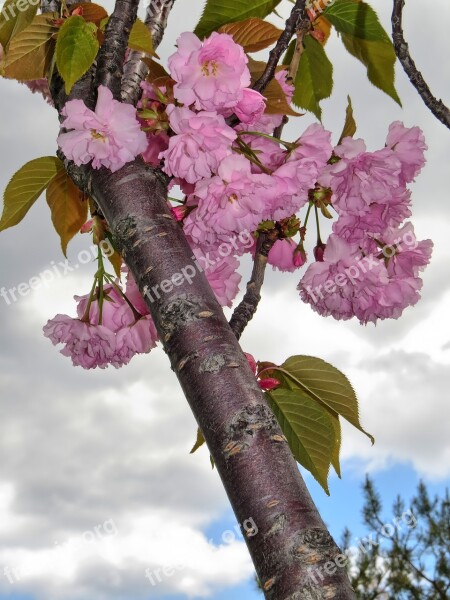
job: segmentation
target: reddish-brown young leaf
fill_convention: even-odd
[[[220,33],[226,33],[232,36],[235,42],[243,47],[246,52],[256,52],[264,49],[270,46],[278,40],[282,31],[272,24],[261,19],[255,17],[241,21],[224,25],[219,30]]]

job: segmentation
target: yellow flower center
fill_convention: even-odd
[[[213,60],[214,61],[206,60],[202,65],[201,71],[204,76],[216,76],[218,71],[218,67],[217,62]]]
[[[231,203],[232,203],[239,200],[238,196],[237,196],[235,192],[228,197],[228,201]]]
[[[103,141],[106,141],[106,136],[105,136],[94,129],[91,129],[91,137],[95,139],[99,139]]]

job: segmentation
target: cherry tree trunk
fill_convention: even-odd
[[[239,523],[253,519],[258,531],[243,531],[266,598],[274,600],[355,599],[344,568],[333,563],[339,550],[324,524],[307,490],[284,436],[257,383],[254,375],[179,225],[172,216],[167,203],[167,179],[163,173],[137,160],[113,174],[103,168],[99,171],[85,170],[82,183],[98,204],[107,220],[118,247],[145,297],[164,347],[204,436]]]

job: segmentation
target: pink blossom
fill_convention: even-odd
[[[102,306],[102,316],[100,324],[100,313],[98,299],[91,302],[89,313],[89,322],[94,325],[103,325],[112,332],[116,332],[123,327],[130,325],[135,322],[135,317],[131,309],[123,297],[114,286],[108,285],[104,287],[105,299]],[[90,295],[88,294],[83,296],[75,296],[75,299],[78,303],[77,308],[77,312],[79,319],[84,319]]]
[[[318,183],[326,187],[331,187],[333,193],[332,204],[340,214],[364,215],[372,204],[387,204],[393,195],[393,191],[402,185],[401,176],[401,162],[390,148],[386,148],[370,153],[365,151],[365,145],[363,141],[344,138],[342,144],[335,148],[335,153],[341,157],[340,161],[323,169]]]
[[[217,259],[214,265],[209,266],[205,271],[206,276],[211,287],[220,305],[231,307],[234,299],[239,291],[239,285],[241,280],[241,276],[237,270],[239,267],[239,262],[234,256],[229,256]],[[196,253],[197,257],[202,265],[197,252]]]
[[[168,174],[184,179],[189,183],[193,183],[209,177],[216,172],[222,160],[232,153],[231,145],[236,137],[236,132],[231,128],[227,126],[223,117],[211,112],[201,112],[197,114],[186,108],[180,108],[170,105],[167,109],[172,129],[177,135],[170,137],[169,148],[160,154],[160,158],[165,158],[164,171]]]
[[[422,130],[418,127],[407,128],[399,121],[395,121],[389,127],[389,131],[386,141],[386,145],[393,150],[396,156],[401,161],[401,174],[403,183],[408,183],[412,181],[421,170],[425,163],[424,152],[427,148]]]
[[[305,264],[306,258],[304,252],[299,251],[296,243],[291,239],[282,239],[276,241],[269,252],[268,259],[268,263],[278,270],[288,272],[292,272]]]
[[[124,267],[122,272],[126,273],[126,284],[125,293],[128,299],[136,310],[142,315],[145,316],[149,315],[149,311],[146,303],[137,285],[133,276],[127,267]]]
[[[116,350],[116,341],[114,333],[107,328],[101,325],[91,325],[78,319],[74,319],[66,315],[58,314],[44,326],[44,335],[50,339],[55,346],[59,343],[64,344],[64,348],[60,352],[65,356],[71,357],[74,366],[80,366],[86,369],[90,369],[98,367],[103,368],[107,367],[110,362],[113,358]]]
[[[159,166],[161,161],[159,157],[162,152],[166,151],[169,145],[169,141],[170,139],[168,135],[165,131],[160,131],[156,133],[147,132],[147,146],[146,150],[142,153],[142,157],[145,162],[154,166]]]
[[[323,257],[323,262],[317,262],[309,266],[299,285],[300,295],[319,314],[332,316],[337,319],[346,319],[356,316],[362,323],[375,322],[379,319],[398,318],[406,307],[414,305],[420,298],[419,291],[423,285],[417,273],[428,263],[431,252],[431,244],[429,240],[418,244],[414,250],[415,239],[411,226],[407,224],[402,230],[391,230],[386,237],[393,244],[399,243],[399,237],[404,241],[399,245],[411,245],[409,249],[399,251],[390,258],[387,246],[375,254],[365,255],[334,234],[330,236]]]
[[[384,245],[382,249],[383,256],[387,259],[387,266],[388,272],[391,277],[399,278],[418,277],[419,272],[423,270],[429,263],[432,254],[433,244],[432,240],[417,241],[412,224],[408,222],[401,229],[393,228],[389,228],[380,236],[381,240]]]
[[[238,233],[246,230],[251,232],[255,230],[260,221],[266,218],[267,207],[264,195],[273,184],[271,177],[267,175],[256,175],[251,173],[250,164],[243,156],[233,155],[223,160],[218,167],[218,175],[198,182],[195,191],[195,196],[198,200],[198,207],[188,215],[184,222],[185,232],[199,244],[209,246],[216,244],[222,236],[225,240],[232,233]]]
[[[383,262],[371,256],[362,258],[360,253],[353,250],[351,246],[334,234],[329,237],[323,256],[323,262],[316,262],[311,264],[306,271],[298,287],[302,300],[310,305],[318,313],[325,316],[331,315],[336,319],[349,319],[353,316],[357,316],[362,322],[375,321],[377,317],[384,318],[379,308],[380,301],[383,297],[383,288],[389,283],[388,274]]]
[[[252,125],[252,130],[258,131],[264,133],[273,134],[274,130],[281,125],[284,115],[282,114],[271,114],[265,113]],[[287,71],[284,69],[279,71],[275,74],[275,78],[281,86],[286,98],[287,103],[290,104],[294,93],[294,86],[291,81],[287,81]],[[245,126],[243,126],[244,130]]]
[[[274,171],[285,161],[285,154],[278,143],[273,139],[269,139],[264,137],[253,135],[243,135],[239,138],[246,143],[255,154],[258,160],[266,170]],[[251,165],[251,169],[253,173],[262,173],[263,171],[257,164],[252,162]]]
[[[382,233],[388,228],[392,226],[398,226],[403,220],[411,215],[410,204],[410,191],[403,187],[399,187],[392,190],[391,196],[386,204],[373,204],[369,206],[368,212],[362,215],[346,214],[344,213],[339,216],[338,220],[333,223],[333,232],[349,243],[360,247],[366,253],[376,252],[377,246],[373,239],[379,239]]]
[[[320,125],[314,124],[309,126],[297,141],[298,146],[293,151],[286,153],[287,161],[276,169],[273,174],[274,182],[271,211],[267,218],[277,220],[287,217],[295,213],[307,203],[309,190],[314,187],[332,152],[332,148],[330,140],[331,134]]]
[[[177,82],[174,88],[174,94],[176,99],[187,106],[194,104],[196,109],[210,111],[222,111],[234,107],[242,98],[242,91],[250,85],[250,75],[247,65],[248,60],[241,46],[235,43],[230,35],[215,32],[202,43],[194,33],[183,33],[177,40],[178,51],[171,56],[168,63],[171,76]]]
[[[147,149],[147,141],[145,133],[141,131],[134,106],[114,100],[111,91],[104,86],[100,86],[98,90],[98,98],[95,112],[88,109],[82,100],[72,100],[66,103],[61,113],[65,118],[61,127],[70,131],[58,135],[58,144],[66,157],[75,162],[78,166],[92,162],[93,168],[98,169],[103,166],[115,172]]]
[[[117,368],[128,363],[135,354],[142,353],[149,353],[151,349],[155,347],[158,338],[154,323],[150,316],[139,319],[133,324],[118,331],[116,337],[116,350],[114,356],[111,360],[111,364]]]
[[[249,88],[245,88],[242,92],[242,97],[233,109],[233,111],[240,120],[242,122],[249,125],[255,124],[264,112],[266,106],[264,97],[258,92]]]
[[[320,124],[314,123],[307,128],[296,142],[297,146],[289,155],[288,161],[301,161],[312,160],[318,169],[322,169],[326,166],[327,162],[331,156],[333,149],[331,143],[331,132],[327,130]]]
[[[279,83],[286,98],[287,103],[291,104],[293,96],[295,91],[295,87],[291,79],[288,78],[288,72],[287,67],[276,72],[275,77],[276,81]]]

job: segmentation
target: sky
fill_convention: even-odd
[[[73,295],[87,293],[95,267],[88,236],[79,236],[69,248],[69,267],[65,265],[45,201],[42,197],[18,227],[0,233],[0,288],[10,289],[46,271],[46,284],[18,301],[0,301],[0,599],[23,600],[178,600],[208,598],[216,600],[252,600],[260,597],[254,588],[252,566],[216,471],[212,471],[206,449],[189,456],[197,426],[161,349],[135,358],[124,370],[89,371],[74,368],[42,335],[42,326],[57,313],[74,314]],[[327,360],[348,374],[359,396],[363,426],[377,438],[373,448],[365,436],[345,425],[342,455],[342,481],[332,475],[328,498],[308,473],[304,474],[311,493],[336,540],[347,525],[356,539],[366,534],[360,523],[361,485],[367,472],[373,477],[383,497],[386,524],[392,520],[391,503],[398,493],[408,502],[421,478],[433,493],[441,494],[450,481],[449,389],[450,385],[450,295],[448,225],[450,218],[448,157],[450,150],[448,132],[428,111],[397,65],[397,85],[403,109],[367,82],[363,67],[347,54],[334,35],[326,48],[334,65],[335,85],[332,97],[323,103],[323,123],[338,138],[343,124],[347,93],[352,97],[359,134],[373,151],[383,146],[389,122],[401,119],[407,126],[419,125],[424,131],[429,147],[426,166],[413,185],[413,219],[418,239],[433,239],[435,246],[432,262],[424,274],[423,300],[414,308],[407,309],[401,319],[363,327],[357,323],[321,318],[300,301],[296,288],[300,275],[269,272],[260,309],[241,339],[243,348],[259,359],[281,363],[291,354],[309,354]],[[3,190],[12,174],[29,159],[54,154],[58,123],[53,110],[23,85],[0,79],[0,186]],[[405,12],[405,30],[413,55],[434,93],[448,103],[448,61],[444,60],[448,26],[447,0],[435,0],[432,11],[423,11],[421,0],[409,0]],[[172,53],[175,39],[184,30],[192,30],[201,13],[202,1],[177,0],[165,39],[158,52],[163,61]],[[315,118],[309,114],[289,124],[285,136],[295,139]],[[390,2],[372,1],[388,31]],[[248,262],[241,267],[244,281],[250,271]]]

